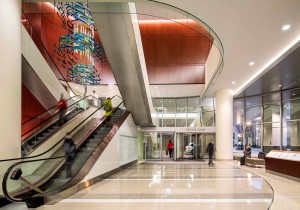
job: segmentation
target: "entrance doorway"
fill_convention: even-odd
[[[210,140],[213,140],[215,143],[215,135],[213,134],[190,133],[177,133],[176,136],[176,147],[175,145],[176,150],[175,155],[176,155],[175,160],[199,160],[203,159],[208,158],[208,157],[206,153],[206,148]]]
[[[167,151],[167,146],[170,140],[173,144],[174,142],[174,132],[148,132],[144,134],[144,152],[145,156],[144,156],[146,160],[169,160],[174,158],[170,158],[169,153],[165,152]]]
[[[181,160],[198,160],[207,159],[208,157],[206,153],[206,147],[211,139],[215,144],[215,134],[191,133],[186,133],[164,132],[145,132],[144,135],[144,156],[145,160],[176,160],[174,161]],[[170,157],[167,151],[167,146],[170,140],[174,145],[173,157]]]

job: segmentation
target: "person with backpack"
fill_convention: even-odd
[[[104,102],[104,106],[106,121],[105,119],[106,123],[105,122],[106,126],[112,126],[111,121],[110,123],[112,112],[113,114],[113,106],[111,100],[111,99],[109,96]]]

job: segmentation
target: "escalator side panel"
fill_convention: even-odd
[[[80,190],[80,189],[72,186],[74,186],[84,179],[85,177],[93,167],[107,146],[111,141],[126,119],[129,115],[130,114],[127,110],[126,112],[122,114],[122,115],[109,132],[104,138],[101,142],[96,148],[93,153],[89,156],[88,161],[86,161],[74,178],[64,185],[50,192],[47,197],[48,201],[46,202],[51,202],[51,204],[54,200],[56,202],[62,199],[66,196],[70,196],[75,190],[76,192]],[[64,191],[72,187],[72,190],[69,190],[65,193]],[[67,192],[71,191],[70,192],[70,195]]]

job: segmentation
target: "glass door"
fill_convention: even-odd
[[[154,159],[159,160],[161,159],[161,133],[153,132],[148,132],[150,133],[145,133],[144,137],[145,149],[145,159],[148,160]]]

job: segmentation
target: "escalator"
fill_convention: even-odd
[[[6,172],[3,178],[2,185],[3,192],[7,200],[24,202],[25,201],[28,207],[35,207],[51,201],[55,195],[78,184],[86,176],[102,153],[117,131],[126,119],[129,114],[125,108],[122,99],[115,107],[109,124],[106,122],[106,118],[99,114],[104,111],[102,106],[91,114],[81,125],[76,127],[71,131],[72,137],[76,145],[76,157],[71,161],[68,160],[63,151],[63,139],[50,149],[43,154],[30,158],[26,158],[11,165]],[[116,100],[116,97],[111,98]]]
[[[50,109],[31,119],[22,124],[22,133],[21,140],[22,138],[21,149],[21,154],[23,158],[31,154],[34,150],[36,148],[40,145],[46,141],[62,128],[63,126],[67,124],[73,119],[89,107],[89,106],[85,99],[92,97],[93,96],[88,96],[84,98],[77,96],[75,96],[67,100],[68,106],[66,114],[63,119],[63,121],[59,124],[59,112],[56,112],[56,106],[51,108]]]

